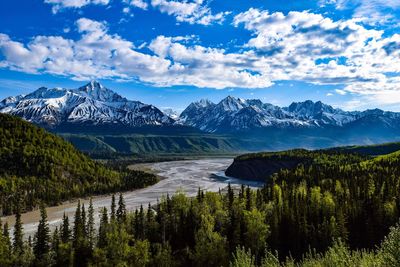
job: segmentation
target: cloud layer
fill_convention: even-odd
[[[234,16],[231,27],[242,28],[250,33],[251,37],[234,52],[187,42],[187,37],[158,36],[145,45],[138,47],[131,41],[109,31],[106,23],[83,18],[76,21],[75,29],[80,37],[76,39],[67,39],[61,36],[34,36],[29,43],[17,42],[8,35],[0,33],[0,53],[3,59],[0,63],[0,67],[31,73],[46,73],[64,76],[79,80],[98,78],[122,80],[136,80],[156,86],[166,86],[183,85],[221,89],[230,87],[253,88],[266,88],[278,81],[293,80],[317,84],[337,85],[336,94],[342,95],[349,94],[360,95],[368,99],[376,99],[383,103],[397,103],[400,96],[400,34],[389,35],[380,30],[376,30],[365,26],[360,19],[334,20],[325,16],[308,11],[283,13],[252,8]],[[192,23],[208,24],[224,18],[213,14],[204,4],[202,0],[194,2],[159,0],[148,2],[141,0],[127,0],[125,4],[143,9],[155,7],[161,11],[176,17],[177,21]],[[82,5],[91,3],[104,4],[107,0],[70,0],[69,5]],[[54,4],[65,5],[67,1],[55,0],[45,0]]]

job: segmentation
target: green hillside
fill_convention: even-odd
[[[258,148],[263,147],[263,143],[252,140],[241,139],[228,136],[215,135],[195,133],[196,134],[134,134],[105,134],[101,135],[97,134],[65,134],[58,134],[73,144],[80,150],[94,157],[98,157],[124,155],[137,155],[141,157],[164,154],[190,154],[194,155],[203,154],[213,154],[234,153],[255,150]]]
[[[336,149],[315,151],[297,150],[248,154],[237,157],[227,171],[227,175],[242,178],[264,180],[266,184],[263,190],[263,199],[272,206],[269,245],[286,255],[300,255],[310,247],[319,249],[328,247],[333,238],[344,240],[353,248],[372,248],[380,242],[391,226],[399,220],[400,198],[400,151],[375,157],[354,153],[342,153]],[[369,147],[374,155],[388,145]]]
[[[336,147],[327,149],[328,150],[341,152],[350,153],[356,153],[364,155],[368,155],[375,156],[388,154],[396,151],[400,150],[400,142],[390,142],[392,143],[387,143],[372,145],[361,145]]]
[[[60,201],[76,197],[132,188],[142,187],[149,183],[155,182],[155,176],[148,174],[126,170],[120,171],[112,170],[92,160],[62,138],[47,132],[43,129],[17,118],[8,115],[0,114],[0,196],[1,206],[5,215],[13,212],[15,200],[20,197],[24,208],[30,210],[36,206],[40,200],[48,204],[56,204]]]

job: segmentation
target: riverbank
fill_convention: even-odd
[[[189,160],[148,163],[144,166],[163,178],[156,184],[145,188],[127,192],[123,192],[128,212],[134,210],[142,205],[146,207],[149,203],[154,205],[159,199],[167,194],[171,195],[178,191],[184,191],[188,196],[193,196],[197,194],[199,187],[203,190],[217,192],[227,186],[230,182],[234,188],[239,186],[243,183],[252,187],[258,187],[263,185],[257,182],[241,180],[225,176],[224,171],[232,162],[233,158],[215,158],[211,159]],[[70,218],[72,223],[78,199],[53,207],[47,208],[48,218],[50,228],[53,229],[60,224],[64,213]],[[40,216],[39,211],[35,210],[27,213],[23,213],[21,217],[26,237],[35,233]],[[110,208],[111,198],[111,194],[93,197],[93,205],[96,212],[103,207]],[[11,228],[15,221],[15,216],[8,216],[1,218],[3,222],[7,222]],[[87,207],[89,202],[89,198],[80,200]],[[99,218],[96,214],[95,218],[97,222]]]

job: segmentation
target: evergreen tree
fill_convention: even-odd
[[[87,232],[86,229],[87,231],[86,216],[86,212],[84,202],[81,207],[81,223],[82,231],[83,235],[87,236]]]
[[[69,226],[69,219],[67,215],[66,217],[65,211],[63,215],[63,220],[61,228],[61,241],[64,243],[68,243],[70,240],[71,236],[71,232]]]
[[[59,227],[56,227],[53,233],[51,240],[51,249],[57,254],[58,249],[61,242],[60,235],[58,228]]]
[[[16,206],[15,217],[16,219],[14,227],[14,231],[13,250],[14,252],[17,256],[22,255],[23,251],[24,251],[23,240],[23,228],[21,220],[21,211],[19,201]]]
[[[45,255],[49,252],[50,247],[49,242],[50,244],[50,232],[48,223],[47,218],[47,213],[45,208],[43,204],[41,204],[40,207],[40,212],[41,218],[39,222],[38,229],[36,235],[34,246],[33,248],[34,254],[37,260],[42,260]]]
[[[88,215],[87,230],[87,234],[89,242],[90,248],[93,249],[95,242],[95,227],[94,214],[94,210],[92,200],[92,198],[90,198],[89,206],[88,211]]]
[[[3,236],[5,243],[6,246],[10,249],[11,249],[11,238],[10,238],[8,222],[6,222],[3,227]]]
[[[114,221],[116,217],[116,205],[115,194],[112,194],[111,205],[111,213],[110,217],[111,221]]]
[[[120,192],[118,204],[118,208],[116,214],[118,222],[124,222],[126,219],[126,208],[123,196],[122,192],[121,194]]]
[[[108,220],[108,216],[107,209],[104,207],[101,212],[99,230],[97,247],[102,248],[106,247],[107,243],[107,236],[108,224],[109,224]]]

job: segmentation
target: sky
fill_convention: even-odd
[[[347,110],[361,110],[371,108],[400,111],[400,1],[396,0],[251,0],[45,0],[0,1],[0,98],[28,93],[42,86],[76,88],[96,79],[107,87],[132,100],[137,100],[163,108],[172,108],[180,112],[191,102],[204,98],[217,102],[229,95],[249,99],[257,98],[265,102],[285,107],[295,101],[314,100]]]

